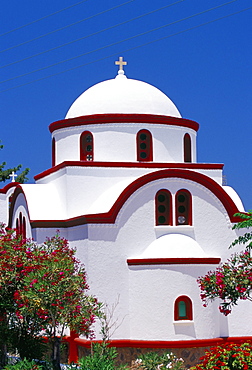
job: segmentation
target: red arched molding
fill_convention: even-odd
[[[192,199],[191,195],[189,191],[185,189],[180,189],[176,194],[175,200],[176,216],[176,225],[192,225]]]
[[[52,141],[52,167],[54,167],[56,163],[56,149],[55,138],[53,138]]]
[[[152,136],[149,130],[143,129],[144,130],[140,130],[137,134],[137,161],[141,161],[139,162],[146,161],[152,161],[153,159],[152,139]]]
[[[172,202],[171,193],[166,189],[161,189],[156,193],[155,200],[155,209],[156,221],[156,225],[172,225]]]
[[[89,131],[85,131],[81,134],[80,139],[80,160],[85,161],[93,161],[94,154],[93,151],[93,144],[94,146],[93,140],[93,136],[91,132]]]
[[[184,162],[192,162],[191,143],[191,138],[189,134],[187,132],[184,136]]]
[[[174,319],[175,321],[182,320],[193,320],[193,316],[192,303],[191,299],[187,296],[184,295],[179,297],[175,300],[174,309]]]
[[[61,227],[66,228],[85,224],[98,223],[96,224],[110,223],[114,223],[119,212],[129,197],[140,188],[153,181],[166,178],[181,178],[190,180],[201,185],[206,188],[221,202],[227,213],[231,222],[238,222],[243,220],[239,217],[233,215],[239,212],[239,210],[232,199],[222,187],[216,181],[205,175],[194,171],[175,168],[171,168],[152,172],[142,176],[131,183],[124,189],[109,211],[104,213],[83,215],[63,220],[31,220],[30,223],[32,228],[42,227],[57,228]],[[21,184],[17,185],[13,195],[13,200],[10,207],[8,227],[11,227],[12,223],[14,208],[16,199],[21,192],[26,200],[26,196]],[[72,164],[78,165],[79,162],[69,162]]]

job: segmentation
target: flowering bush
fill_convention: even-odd
[[[92,336],[91,324],[95,321],[95,316],[100,314],[100,305],[95,297],[88,295],[88,286],[86,280],[86,275],[83,265],[76,259],[74,250],[69,247],[68,241],[58,236],[48,239],[44,244],[40,245],[15,235],[15,230],[7,230],[0,224],[0,351],[3,358],[2,364],[5,364],[7,348],[10,344],[17,348],[22,358],[26,357],[30,359],[37,357],[32,350],[37,339],[41,340],[41,333],[51,339],[52,345],[52,359],[55,364],[55,368],[59,368],[59,352],[60,338],[64,335],[65,327],[87,336]]]
[[[231,311],[233,305],[236,305],[238,300],[252,300],[250,296],[252,288],[252,259],[249,251],[245,251],[238,254],[234,254],[229,260],[214,271],[208,272],[206,276],[198,278],[198,282],[201,290],[201,298],[205,306],[212,300],[219,297],[222,301],[219,307],[221,313],[228,315]]]
[[[149,352],[147,353],[142,355],[136,360],[132,363],[132,365],[131,369],[148,370],[159,370],[163,369],[180,370],[184,369],[183,360],[182,358],[177,358],[172,352],[160,355],[158,353],[154,352]]]
[[[201,292],[200,296],[203,302],[203,306],[207,306],[208,302],[218,298],[222,300],[219,307],[220,312],[227,316],[231,311],[233,306],[236,305],[239,299],[252,301],[251,295],[252,287],[252,260],[251,256],[252,246],[252,232],[246,232],[243,236],[239,236],[231,245],[230,247],[240,244],[245,244],[245,251],[232,255],[230,259],[215,270],[207,273],[204,277],[200,277],[198,280]],[[245,214],[239,213],[234,215],[239,217],[243,220],[234,225],[233,229],[250,228],[252,227],[252,210]]]
[[[190,370],[212,369],[221,370],[252,370],[252,348],[251,343],[235,344],[229,343],[231,344],[225,344],[211,348],[210,350],[206,350],[205,355],[201,359],[201,363],[197,365],[190,368]]]

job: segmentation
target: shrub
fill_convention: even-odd
[[[132,363],[132,369],[147,370],[171,369],[172,370],[180,370],[184,369],[183,360],[182,358],[177,358],[172,352],[159,355],[158,353],[154,352],[148,352],[148,353],[141,355],[137,360]]]
[[[107,343],[105,342],[101,342],[103,343],[96,343],[92,344],[92,353],[89,355],[84,357],[79,360],[79,369],[82,370],[114,370],[116,369],[115,364],[115,358],[117,357],[117,353],[116,348],[112,347],[109,347]]]
[[[210,369],[223,370],[252,370],[252,347],[251,343],[236,344],[232,343],[228,343],[222,345],[210,348],[210,350],[206,350],[205,355],[200,359],[201,363],[197,365],[190,368],[190,370]]]
[[[5,366],[3,369],[8,370],[43,370],[42,366],[38,365],[35,361],[30,361],[26,359],[19,361],[14,364],[10,364]]]

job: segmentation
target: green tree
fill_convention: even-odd
[[[230,248],[239,244],[243,244],[245,246],[245,250],[239,253],[235,253],[226,262],[222,264],[214,271],[210,271],[204,276],[199,278],[198,281],[201,291],[201,298],[205,307],[209,301],[211,301],[217,298],[222,299],[219,308],[220,312],[227,315],[231,313],[233,306],[237,305],[239,300],[248,300],[252,301],[251,292],[252,294],[252,258],[251,254],[252,246],[252,209],[246,213],[238,213],[234,215],[240,217],[241,221],[234,225],[232,229],[248,229],[243,235],[238,237],[230,246]]]
[[[19,165],[15,167],[7,169],[5,169],[6,163],[7,162],[2,162],[0,165],[0,182],[5,182],[5,181],[10,179],[10,174],[13,172],[19,172],[22,167],[22,165]],[[17,176],[15,181],[21,183],[28,181],[27,174],[28,174],[30,169],[28,168],[26,168]],[[0,145],[0,149],[3,149],[3,145]]]
[[[91,326],[100,312],[101,307],[96,298],[88,294],[88,286],[86,280],[86,274],[83,266],[75,256],[75,250],[71,249],[67,241],[59,236],[47,239],[45,243],[40,245],[15,235],[14,230],[5,230],[3,226],[0,232],[0,318],[0,340],[2,348],[2,364],[4,364],[7,349],[11,346],[17,348],[22,358],[32,359],[35,353],[38,358],[42,337],[48,337],[52,347],[52,360],[54,369],[60,369],[60,354],[59,350],[60,342],[67,327],[88,337],[93,337]]]

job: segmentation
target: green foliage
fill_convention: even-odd
[[[19,172],[22,167],[22,165],[19,165],[15,167],[7,169],[4,169],[6,165],[6,162],[2,162],[0,165],[0,182],[5,182],[5,181],[10,179],[10,174],[13,172]],[[27,181],[28,181],[27,175],[31,169],[27,168],[24,170],[19,174],[18,175],[15,180],[16,182],[23,183]],[[3,145],[0,145],[0,149],[3,149]]]
[[[30,361],[26,359],[21,360],[23,361],[19,361],[14,364],[11,364],[7,365],[2,369],[9,370],[43,370],[43,368],[40,364],[39,366],[35,361]]]
[[[142,370],[159,370],[163,369],[180,370],[184,369],[183,360],[182,358],[177,358],[172,352],[168,353],[162,354],[161,355],[155,352],[149,352],[147,353],[142,355],[134,362],[133,363],[133,367],[131,368]]]
[[[252,348],[251,343],[247,343],[237,344],[229,343],[231,344],[225,344],[211,348],[210,350],[206,350],[205,355],[201,359],[201,363],[197,365],[190,368],[190,370],[199,370],[203,369],[205,370],[209,369],[224,370],[252,370]]]
[[[234,225],[233,228],[239,230],[245,228],[252,228],[252,210],[247,211],[249,212],[243,213],[238,213],[233,216],[241,217],[240,218],[244,221],[241,221]],[[250,251],[252,248],[252,231],[246,233],[242,236],[239,236],[230,246],[230,248],[237,245],[238,244],[245,244],[246,246],[246,250]]]
[[[80,359],[79,362],[79,369],[82,370],[114,370],[119,369],[115,367],[115,360],[117,356],[117,352],[115,348],[113,347],[109,347],[107,343],[105,342],[101,342],[103,343],[93,343],[92,346],[92,353],[89,355]]]

